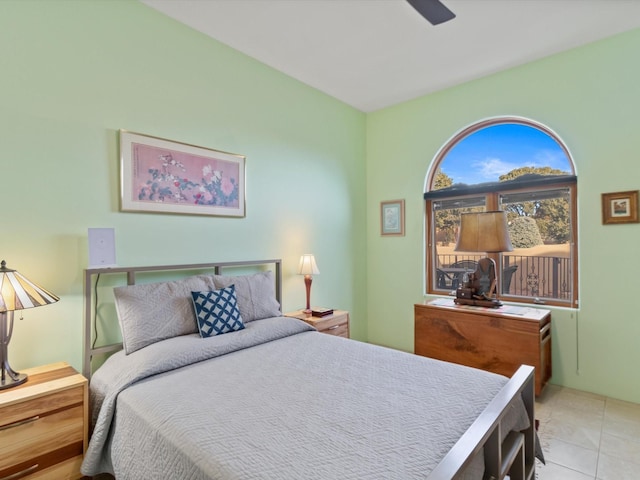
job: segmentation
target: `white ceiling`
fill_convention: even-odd
[[[640,27],[640,0],[442,0],[458,17],[437,26],[431,25],[404,0],[140,0],[145,4],[278,70],[365,112],[373,111],[619,33]]]

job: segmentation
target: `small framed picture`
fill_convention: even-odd
[[[633,223],[639,223],[638,210],[638,190],[630,191],[610,193],[602,193],[602,224],[608,224]]]
[[[404,236],[405,232],[404,209],[405,200],[399,200],[385,201],[381,202],[381,235],[388,236]]]

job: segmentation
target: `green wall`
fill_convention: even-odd
[[[119,265],[143,265],[282,257],[285,312],[304,304],[304,284],[295,271],[300,254],[314,252],[322,273],[313,280],[312,303],[351,310],[354,337],[408,351],[413,351],[413,303],[423,301],[424,216],[422,194],[428,168],[438,149],[460,129],[482,118],[514,114],[539,121],[556,131],[571,149],[579,177],[580,310],[553,309],[553,382],[640,403],[636,368],[640,363],[640,326],[631,301],[637,290],[632,278],[640,265],[637,249],[640,225],[601,226],[600,193],[638,189],[636,115],[640,108],[640,65],[633,61],[640,49],[640,30],[631,32],[367,115],[347,106],[178,23],[133,0],[1,0],[0,5],[0,51],[3,69],[0,79],[0,199],[4,208],[0,254],[11,266],[62,297],[56,305],[22,312],[25,319],[17,322],[10,348],[11,363],[17,369],[63,360],[79,368],[81,360],[83,270],[87,265],[87,227],[115,227]],[[247,217],[242,219],[119,212],[118,133],[120,128],[247,156]],[[406,236],[379,236],[379,201],[406,198]]]
[[[313,278],[312,303],[350,310],[355,338],[366,337],[365,115],[350,107],[166,17],[134,0],[0,1],[0,132],[0,199],[3,207],[0,255],[13,268],[62,297],[52,306],[23,311],[24,320],[17,321],[9,352],[12,366],[18,369],[64,360],[80,369],[82,351],[83,269],[87,267],[87,227],[115,227],[118,264],[125,266],[271,258],[283,258],[284,292],[283,309],[288,311],[305,306],[304,282],[295,272],[301,253],[315,253],[321,274]],[[246,217],[242,219],[119,212],[118,129],[125,129],[247,156]]]
[[[633,279],[640,266],[638,251],[640,224],[602,226],[601,221],[600,193],[640,189],[637,153],[640,149],[637,114],[640,110],[640,63],[635,60],[640,49],[640,29],[630,32],[376,112],[367,116],[367,188],[368,338],[371,342],[409,351],[413,351],[413,304],[423,301],[424,209],[422,194],[429,167],[439,148],[459,130],[481,119],[504,115],[523,116],[541,122],[555,131],[568,145],[577,168],[579,196],[579,260],[580,310],[553,308],[553,383],[640,403],[640,384],[638,380],[640,324],[635,303],[638,287]],[[379,232],[379,201],[406,198],[407,233],[405,237],[380,237]]]

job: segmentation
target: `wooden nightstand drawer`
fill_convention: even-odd
[[[13,424],[38,415],[45,415],[49,412],[75,405],[82,405],[84,392],[82,386],[39,397],[26,401],[7,406],[2,409],[2,415],[0,419],[0,436],[4,429],[8,428]]]
[[[284,315],[297,318],[312,326],[322,333],[349,338],[349,314],[347,311],[335,310],[333,314],[322,317],[315,317],[310,314],[306,314],[302,311],[291,312]]]
[[[79,478],[78,473],[80,470],[83,459],[83,455],[81,454],[66,460],[55,464],[45,469],[44,464],[40,464],[40,467],[44,468],[43,470],[39,470],[26,478],[29,480],[70,480]]]
[[[324,333],[330,334],[346,338],[349,338],[349,330],[347,325],[341,325],[332,328],[327,331],[323,332]]]
[[[326,331],[346,324],[346,318],[340,315],[331,315],[324,317],[314,317],[304,320],[311,324],[320,331]]]
[[[88,438],[87,423],[88,412],[87,397],[87,380],[66,364],[60,363],[24,371],[29,375],[26,384],[0,392],[0,478],[49,479],[81,479],[80,467]]]
[[[9,479],[34,480],[38,479],[49,480],[76,480],[82,478],[80,470],[83,459],[82,447],[82,442],[78,442],[42,455],[30,458],[28,461],[12,465],[10,468],[0,471],[0,479],[4,480]]]
[[[316,327],[320,332],[324,333],[348,338],[349,336],[348,322],[343,319],[336,319],[324,325],[320,328]]]
[[[40,456],[58,449],[63,446],[78,443],[82,452],[83,430],[83,407],[81,405],[65,409],[41,416],[37,415],[28,419],[8,426],[0,432],[0,472],[13,464],[22,463],[36,456]]]

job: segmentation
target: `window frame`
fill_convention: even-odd
[[[570,273],[572,285],[567,299],[545,297],[541,299],[531,296],[501,294],[500,299],[517,303],[538,303],[548,305],[578,308],[578,267],[577,178],[575,174],[575,165],[568,149],[562,140],[549,128],[531,120],[518,117],[500,117],[480,121],[458,132],[440,149],[431,165],[425,185],[425,280],[425,294],[440,295],[446,294],[447,290],[437,287],[437,251],[434,202],[470,198],[484,197],[486,211],[500,210],[500,197],[504,194],[535,192],[547,190],[568,189],[569,194],[570,248]],[[514,123],[535,128],[549,135],[564,151],[568,159],[572,175],[562,176],[552,176],[530,182],[514,180],[508,183],[493,185],[489,188],[480,184],[473,185],[438,194],[439,190],[432,190],[436,175],[440,170],[441,163],[445,160],[448,153],[454,146],[468,136],[481,129],[497,125]],[[501,272],[503,268],[503,254],[499,253],[484,254],[495,261]],[[502,280],[499,275],[498,292],[502,291]]]

